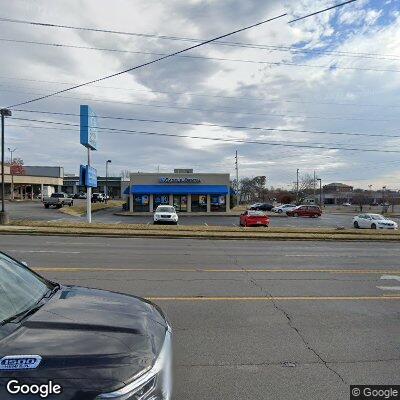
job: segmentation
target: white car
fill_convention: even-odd
[[[398,224],[395,222],[379,214],[359,214],[353,218],[353,224],[354,228],[381,229],[398,229]]]
[[[294,204],[282,204],[284,205],[280,205],[273,208],[272,211],[278,213],[282,213],[286,214],[287,211],[292,211],[297,206]]]
[[[161,223],[171,223],[177,225],[178,223],[178,216],[174,207],[173,206],[165,205],[159,205],[156,210],[154,214],[154,224]]]

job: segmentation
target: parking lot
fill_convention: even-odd
[[[334,228],[339,227],[352,228],[352,217],[357,213],[339,214],[333,214],[325,211],[320,218],[297,218],[291,217],[271,216],[270,227],[303,227]],[[7,208],[10,212],[13,219],[26,219],[44,221],[52,221],[56,220],[71,221],[85,221],[85,217],[74,217],[63,213],[56,209],[45,209],[40,202],[7,203]],[[239,216],[217,216],[219,215],[204,216],[188,215],[180,212],[179,217],[179,225],[239,226]],[[153,224],[153,219],[152,215],[144,216],[121,216],[113,214],[121,210],[118,208],[100,211],[93,213],[92,218],[93,222],[103,223],[130,224]],[[75,204],[84,204],[84,200],[75,200]],[[399,223],[400,223],[400,218],[392,218]]]
[[[124,292],[150,298],[164,309],[174,329],[175,367],[175,400],[232,399],[349,399],[349,384],[392,384],[398,382],[399,360],[398,335],[400,330],[398,281],[400,248],[396,243],[326,242],[274,242],[144,239],[61,237],[1,236],[1,250],[28,263],[47,277],[61,282]]]

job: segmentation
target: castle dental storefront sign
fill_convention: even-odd
[[[169,184],[186,184],[201,183],[201,179],[197,178],[183,177],[177,178],[161,177],[159,180],[160,183]]]

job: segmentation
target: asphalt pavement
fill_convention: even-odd
[[[326,212],[319,218],[300,218],[275,216],[271,217],[270,224],[271,227],[286,227],[331,228],[341,227],[352,228],[352,217],[357,213],[341,214],[334,214]],[[39,201],[29,202],[17,202],[11,203],[7,202],[7,208],[10,212],[11,218],[20,220],[25,219],[40,221],[86,221],[86,217],[76,217],[65,214],[56,209],[45,209]],[[121,209],[115,208],[96,212],[92,214],[92,221],[97,223],[136,224],[153,224],[153,217],[151,214],[147,216],[140,215],[136,216],[126,216],[114,215]],[[179,225],[230,226],[239,226],[239,216],[221,216],[216,215],[206,216],[198,216],[179,213]],[[84,204],[83,200],[75,200],[75,204]],[[400,224],[400,218],[392,218],[396,221]]]
[[[222,241],[184,239],[47,237],[33,236],[0,236],[0,249],[28,263],[48,278],[62,282],[124,292],[150,298],[161,306],[170,320],[174,331],[175,373],[174,400],[295,399],[349,399],[349,384],[399,384],[400,354],[399,346],[400,268],[400,248],[396,243],[263,241]]]

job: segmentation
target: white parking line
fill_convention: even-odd
[[[65,251],[47,250],[22,250],[12,249],[7,251],[10,251],[8,252],[27,253],[50,253],[67,254],[79,254],[82,252],[76,251]]]
[[[205,226],[209,226],[208,225],[205,221],[204,224]]]

